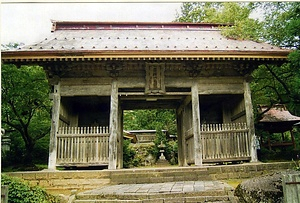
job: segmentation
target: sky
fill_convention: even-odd
[[[177,12],[180,12],[181,3],[166,3],[168,2],[160,3],[100,3],[1,3],[1,44],[7,44],[11,42],[16,43],[32,44],[41,40],[42,40],[51,34],[51,20],[66,21],[99,21],[142,22],[170,22],[174,20]]]

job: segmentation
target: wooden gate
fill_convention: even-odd
[[[203,162],[210,162],[231,161],[235,161],[250,160],[251,156],[250,155],[250,143],[249,130],[246,123],[227,123],[225,124],[205,124],[201,125],[201,134],[203,146],[202,148],[203,156]]]
[[[57,137],[57,166],[79,166],[104,165],[108,165],[109,141],[109,132],[108,127],[60,127]]]
[[[250,141],[249,130],[246,123],[228,123],[224,124],[201,124],[202,153],[203,163],[214,162],[242,161],[247,161],[251,159],[250,150]],[[187,161],[187,164],[194,164],[194,139],[193,128],[189,128],[191,129],[185,131]]]

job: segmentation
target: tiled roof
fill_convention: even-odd
[[[278,105],[274,105],[271,109],[270,107],[269,111],[267,106],[260,106],[260,108],[259,110],[261,113],[264,112],[262,116],[262,119],[258,122],[263,122],[261,123],[267,122],[265,123],[272,122],[287,122],[296,123],[300,122],[300,117],[292,115],[286,108],[285,105],[280,104],[276,104]]]
[[[229,57],[233,55],[237,56],[263,58],[280,59],[285,58],[290,51],[264,43],[260,43],[247,40],[238,40],[228,39],[222,36],[217,24],[183,23],[130,23],[96,22],[67,22],[53,21],[52,33],[42,41],[32,45],[24,46],[10,54],[23,56],[29,53],[41,56],[45,55],[62,56],[88,56],[101,57],[101,55],[110,55],[114,56],[123,55],[141,55],[146,56],[151,55],[160,56],[160,55],[181,56],[192,55],[196,57],[207,56],[224,56]],[[10,55],[8,50],[7,55]]]
[[[282,133],[291,130],[295,124],[299,123],[300,119],[300,117],[293,115],[286,109],[285,105],[281,104],[275,104],[277,105],[273,105],[270,109],[268,106],[261,105],[258,109],[259,113],[263,113],[262,117],[259,121],[263,126],[263,128],[271,133]]]

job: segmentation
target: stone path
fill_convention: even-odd
[[[166,194],[179,193],[190,193],[197,192],[220,191],[224,191],[233,189],[232,187],[225,183],[218,181],[181,181],[179,182],[153,183],[143,184],[129,184],[111,185],[88,191],[84,192],[80,194],[93,195],[101,194],[106,195],[135,195],[142,194],[140,195],[149,194],[161,194],[168,193]]]

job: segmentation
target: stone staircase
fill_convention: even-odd
[[[161,168],[149,168],[129,169],[117,170],[110,174],[110,184],[129,184],[150,183],[156,183],[171,182],[182,181],[209,180],[213,180],[209,173],[208,168],[194,167],[165,167]]]
[[[238,199],[236,197],[225,195],[217,195],[217,194],[213,196],[197,195],[193,194],[193,196],[190,196],[186,193],[184,197],[179,197],[175,195],[171,195],[168,197],[144,197],[146,198],[141,197],[138,199],[131,198],[127,197],[126,198],[118,196],[119,197],[105,198],[106,197],[96,199],[87,197],[83,198],[84,197],[78,197],[80,198],[75,200],[75,203],[205,203],[238,203]]]
[[[250,163],[226,165],[205,165],[202,167],[191,166],[187,167],[172,167],[150,168],[127,169],[113,170],[86,170],[60,170],[54,171],[50,170],[38,171],[14,172],[5,174],[23,179],[34,185],[38,185],[43,187],[52,194],[63,194],[69,196],[75,197],[75,191],[86,192],[115,185],[121,185],[130,184],[134,185],[143,184],[151,184],[196,181],[225,181],[231,179],[244,179],[251,178],[274,172],[280,170],[290,169],[294,167],[294,163],[290,162],[280,162],[276,163]],[[193,194],[182,191],[180,195],[171,194],[171,196],[161,196],[163,192],[154,195],[146,194],[146,196],[140,196],[135,199],[127,193],[110,196],[100,199],[100,195],[96,198],[92,197],[88,194],[78,193],[76,202],[112,202],[118,200],[117,202],[149,202],[154,201],[158,203],[163,202],[227,202],[233,202],[235,199],[228,188],[224,194],[216,193],[217,195],[198,193]]]
[[[61,194],[70,195],[70,191],[86,191],[108,185],[124,184],[155,183],[173,182],[182,181],[196,181],[217,180],[221,181],[231,179],[246,179],[281,170],[289,169],[294,167],[294,162],[279,162],[277,163],[250,163],[226,165],[205,165],[202,167],[191,166],[187,167],[177,167],[145,168],[131,169],[109,170],[105,169],[101,170],[93,168],[92,169],[64,170],[52,170],[34,171],[16,172],[4,173],[7,175],[20,178],[34,185],[38,185],[44,188],[49,192],[53,194]]]
[[[168,203],[175,202],[173,203],[186,202],[231,202],[238,202],[236,197],[233,196],[233,188],[224,186],[226,187],[220,188],[225,185],[220,182],[216,181],[189,181],[185,183],[184,187],[177,187],[175,186],[184,182],[171,182],[160,184],[155,183],[153,184],[129,184],[109,186],[77,194],[76,198],[75,203],[111,203],[120,202],[143,203],[149,203],[153,202],[160,203]],[[201,186],[205,184],[209,184],[213,185],[209,189]],[[172,185],[176,188],[170,189],[165,187],[165,185]]]
[[[211,179],[206,168],[193,167],[187,168],[161,168],[129,170],[125,170],[115,171],[111,176],[111,184],[91,190],[83,192],[77,194],[74,203],[112,203],[116,202],[141,203],[162,203],[201,202],[229,202],[238,202],[235,196],[233,194],[235,189],[223,182]]]

